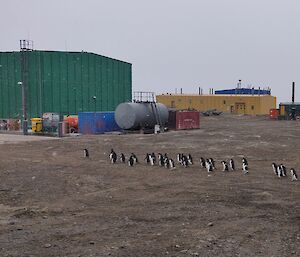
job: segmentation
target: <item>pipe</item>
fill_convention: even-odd
[[[295,98],[294,100],[295,96],[295,82],[293,82],[292,85],[292,103],[294,103],[294,102]]]

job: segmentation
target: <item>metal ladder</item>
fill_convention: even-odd
[[[157,106],[155,97],[155,93],[152,93],[152,98],[151,105],[152,111],[154,115],[156,122],[157,126],[158,124],[160,128],[160,132],[163,132],[164,130],[160,114]]]
[[[162,132],[165,131],[164,130],[162,121],[159,109],[156,102],[156,97],[154,92],[147,92],[135,91],[137,92],[133,92],[133,102],[138,103],[148,103],[150,106],[155,119],[156,125],[158,125],[161,133]]]

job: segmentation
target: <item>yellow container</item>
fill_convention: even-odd
[[[284,105],[280,105],[280,114],[281,116],[285,116],[285,106]]]
[[[32,125],[32,131],[35,132],[41,132],[42,130],[42,118],[33,118],[31,119]]]

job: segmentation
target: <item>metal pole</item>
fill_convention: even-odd
[[[26,93],[24,85],[24,83],[20,81],[21,82],[17,82],[19,83],[17,84],[21,86],[22,98],[22,112],[23,112],[22,116],[23,120],[22,122],[23,134],[26,135],[28,134],[28,123],[27,118],[26,101]]]
[[[28,73],[28,58],[26,48],[26,40],[20,40],[20,44],[21,62],[21,79],[23,80],[17,83],[22,87],[22,98],[23,124],[23,133],[24,135],[28,135],[28,130],[27,111],[27,93]]]
[[[292,85],[292,103],[294,103],[295,97],[295,82],[293,82]]]

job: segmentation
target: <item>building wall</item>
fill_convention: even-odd
[[[83,52],[32,51],[26,53],[28,60],[28,78],[27,105],[29,117],[38,117],[45,112],[56,112],[62,114],[77,114],[78,112],[99,111],[114,111],[117,105],[122,102],[130,101],[132,97],[132,69],[130,63],[125,62],[91,53]],[[21,80],[21,52],[0,52],[0,118],[20,118],[22,114],[21,88],[16,83]],[[92,98],[96,95],[96,99]]]
[[[211,109],[216,109],[225,112],[229,113],[246,114],[258,115],[269,114],[269,110],[272,108],[276,108],[276,97],[268,95],[259,96],[245,95],[180,95],[182,94],[173,95],[168,94],[168,95],[157,95],[157,101],[164,104],[169,108],[182,109],[195,109],[199,111],[205,111]]]
[[[261,112],[265,114],[268,114],[271,108],[276,108],[276,97],[262,97],[261,99],[260,97],[261,105]],[[271,106],[273,107],[270,107]]]

